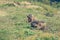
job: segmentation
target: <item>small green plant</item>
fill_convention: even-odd
[[[24,32],[25,36],[30,36],[34,34],[36,34],[30,30],[27,30]]]
[[[49,13],[49,12],[45,14],[46,16],[51,17],[55,15],[53,13]]]

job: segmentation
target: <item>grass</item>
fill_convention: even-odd
[[[2,12],[0,12],[2,14],[2,12],[6,12],[4,13],[5,16],[0,16],[0,40],[60,40],[60,36],[57,33],[59,33],[60,30],[60,16],[57,16],[58,14],[56,15],[56,12],[55,12],[56,10],[58,11],[56,8],[53,8],[50,6],[49,5],[46,5],[42,3],[37,3],[37,6],[39,6],[39,8],[25,8],[25,7],[15,7],[15,6],[9,6],[9,4],[6,5],[6,4],[2,4],[2,5],[0,4],[0,9]],[[47,32],[44,32],[40,30],[34,29],[34,28],[31,28],[30,24],[27,22],[27,18],[26,17],[27,15],[30,14],[30,13],[34,15],[40,20],[44,20],[47,24],[48,27],[49,27],[49,30],[47,30]],[[35,3],[34,4],[32,3],[33,5],[36,5]],[[5,15],[5,13],[9,15]],[[47,17],[47,13],[49,13]],[[41,6],[42,8],[40,8]],[[51,16],[53,14],[53,16]],[[45,8],[47,8],[45,9]],[[46,10],[46,9],[48,9]],[[40,5],[39,5],[40,4]],[[49,9],[50,8],[50,9]],[[55,11],[54,11],[55,10]],[[52,12],[51,11],[52,11]],[[51,14],[52,13],[52,14]],[[59,14],[60,15],[60,14]],[[50,16],[49,16],[50,15]]]

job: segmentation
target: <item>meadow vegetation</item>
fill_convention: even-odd
[[[60,40],[60,8],[59,10],[60,7],[56,8],[58,7],[53,7],[56,5],[51,6],[50,4],[46,4],[42,2],[38,2],[34,1],[33,2],[31,1],[30,3],[30,0],[29,1],[25,0],[8,0],[10,1],[4,0],[0,0],[1,4],[0,5],[0,40]],[[44,32],[42,31],[31,27],[29,23],[27,21],[27,17],[25,17],[29,14],[32,14],[38,18],[38,20],[44,20],[47,24],[48,30],[45,31],[47,32]],[[21,5],[16,4],[19,6],[14,5],[14,1],[21,3],[19,4]],[[60,6],[59,2],[57,5]]]

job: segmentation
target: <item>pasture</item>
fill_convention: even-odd
[[[39,3],[39,2],[31,2],[31,3],[26,1],[23,1],[23,0],[21,1],[18,0],[19,2],[23,2],[20,5],[16,6],[13,3],[14,0],[7,1],[8,3],[4,2],[4,0],[0,0],[1,4],[0,4],[0,40],[60,40],[60,10],[57,9],[58,9],[51,6],[42,3]],[[47,23],[47,26],[48,26],[48,30],[46,30],[46,32],[44,32],[40,30],[31,27],[29,23],[27,22],[27,17],[26,17],[28,14],[32,14],[38,18],[38,20],[44,20]],[[28,3],[30,3],[29,6]],[[17,1],[17,0],[14,1]],[[11,2],[12,2],[12,5]],[[27,3],[25,4],[25,3]],[[10,2],[10,3],[9,2]]]

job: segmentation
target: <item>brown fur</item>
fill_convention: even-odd
[[[43,30],[46,28],[46,23],[44,21],[40,21],[35,18],[32,14],[30,14],[26,17],[28,18],[28,23],[29,21],[31,23],[31,27],[34,27],[38,29]]]
[[[37,19],[31,14],[30,14],[27,16],[28,22],[32,22]]]
[[[43,30],[46,28],[46,23],[44,21],[40,21],[37,26],[38,29]]]

